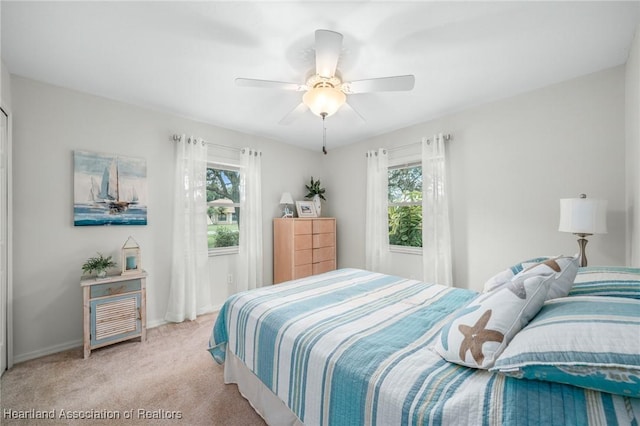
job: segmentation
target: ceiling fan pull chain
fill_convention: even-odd
[[[325,119],[327,115],[326,113],[322,113],[321,116],[322,116],[323,130],[323,146],[322,151],[325,155],[327,154],[326,143],[326,132]]]

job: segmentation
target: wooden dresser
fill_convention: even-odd
[[[278,218],[273,220],[274,264],[274,284],[321,273],[336,269],[336,218]]]

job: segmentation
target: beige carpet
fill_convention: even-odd
[[[3,375],[0,384],[0,425],[18,424],[42,425],[57,424],[127,424],[171,424],[244,426],[265,424],[238,391],[236,385],[225,385],[223,381],[223,367],[216,364],[206,349],[208,340],[215,318],[213,314],[199,317],[196,321],[166,325],[148,330],[147,342],[141,343],[137,339],[96,350],[84,361],[82,347],[18,364]],[[54,412],[56,420],[13,420],[7,417],[7,410],[29,412],[33,414]],[[99,415],[119,415],[120,419],[95,420],[60,418],[86,414]]]

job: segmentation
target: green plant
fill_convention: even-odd
[[[320,185],[320,180],[314,181],[313,177],[311,177],[310,182],[310,184],[306,185],[305,186],[308,192],[308,193],[305,197],[305,198],[310,199],[314,197],[316,195],[318,195],[320,199],[325,200],[326,200],[325,195],[324,197],[325,189],[326,188],[321,188]]]
[[[389,208],[389,244],[394,245],[417,247],[422,247],[422,206],[395,206]]]
[[[239,231],[223,226],[219,226],[216,230],[214,236],[214,247],[229,247],[238,246],[239,242]]]
[[[98,272],[103,271],[109,268],[114,267],[118,264],[112,260],[112,256],[105,257],[100,253],[96,253],[99,255],[95,257],[90,257],[82,266],[82,270],[86,273],[90,274],[94,271]]]

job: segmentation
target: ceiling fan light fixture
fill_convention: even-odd
[[[303,96],[303,103],[315,114],[319,116],[332,116],[346,101],[346,95],[340,90],[328,85],[326,86],[319,86],[309,89]]]

